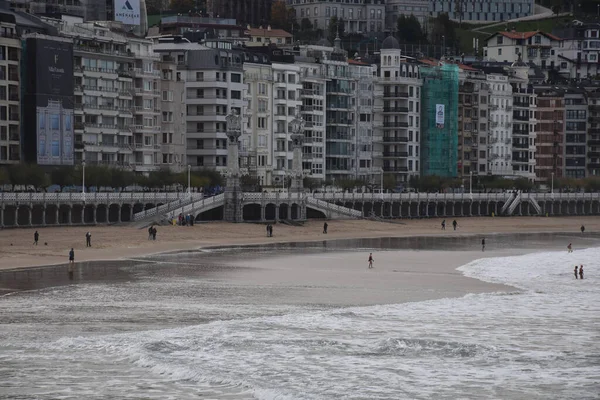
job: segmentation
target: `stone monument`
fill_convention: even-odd
[[[232,109],[226,117],[226,133],[228,140],[228,145],[227,168],[224,174],[226,178],[225,197],[224,220],[232,222],[242,222],[242,194],[240,184],[241,173],[239,163],[239,139],[241,135],[241,117],[237,110]]]

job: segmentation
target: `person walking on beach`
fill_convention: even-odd
[[[570,242],[568,246],[567,245],[568,251],[568,253],[572,253],[573,252],[572,248],[572,244]]]
[[[368,259],[368,268],[370,269],[374,268],[373,265],[374,260],[371,252]]]
[[[156,240],[157,230],[155,227],[152,227],[152,240]]]
[[[444,230],[446,229],[446,220],[444,219],[441,224],[441,229]]]
[[[86,247],[91,247],[91,233],[88,231],[85,236],[86,236]]]
[[[581,233],[583,234],[585,230],[585,226],[583,224],[580,229],[581,229]]]
[[[328,225],[326,221],[323,226],[323,234],[327,234],[327,231]]]
[[[578,267],[579,266],[575,265],[574,270],[574,274],[576,279],[578,279]]]
[[[266,227],[266,232],[268,238],[270,235],[270,224],[267,224]]]
[[[457,228],[457,226],[458,224],[456,220],[453,220],[452,224],[455,231]]]
[[[153,225],[151,225],[148,229],[148,240],[151,240],[152,238],[153,229]]]
[[[583,280],[584,278],[584,276],[583,265],[580,265],[579,272],[580,279]]]
[[[486,251],[485,250],[485,238],[482,238],[481,244],[482,246],[482,252]]]
[[[269,236],[272,237],[273,235],[273,227],[270,223],[269,225]]]
[[[38,231],[36,230],[34,234],[34,242],[33,244],[37,246],[38,245],[39,235]]]
[[[74,250],[72,247],[69,253],[69,267],[68,269],[69,279],[73,279],[74,269],[74,259],[75,255]]]

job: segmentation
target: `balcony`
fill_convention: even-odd
[[[406,157],[408,157],[408,152],[400,152],[396,151],[392,152],[388,151],[384,151],[383,153],[383,157],[386,158]]]
[[[383,166],[383,171],[386,172],[406,172],[408,171],[408,167],[398,166]]]
[[[514,120],[519,121],[529,121],[529,116],[518,115],[514,115],[513,118]]]
[[[513,143],[512,146],[515,149],[527,149],[529,148],[529,144],[527,143]]]
[[[589,151],[587,154],[588,157],[593,158],[599,158],[600,156],[600,151]]]
[[[591,146],[600,146],[600,139],[591,139],[593,140],[588,140],[587,144]]]
[[[529,131],[525,130],[514,129],[513,131],[513,135],[529,135]]]
[[[407,92],[398,92],[384,91],[383,93],[383,97],[386,98],[407,98],[409,97],[409,93]]]
[[[527,108],[531,105],[527,102],[515,101],[513,102],[513,106],[518,107],[522,107]]]
[[[383,122],[383,127],[386,128],[406,128],[408,127],[408,123],[407,122],[393,121],[386,121],[388,122]]]
[[[404,113],[408,112],[408,107],[384,107],[383,109],[383,113]]]
[[[408,138],[407,137],[391,136],[385,136],[382,138],[382,142],[387,143],[404,143],[408,142]]]

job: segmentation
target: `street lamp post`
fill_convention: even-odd
[[[382,166],[381,171],[381,184],[380,189],[381,199],[383,200],[384,181],[384,170]]]
[[[470,171],[469,186],[470,191],[469,189],[469,192],[471,196],[472,194],[472,171]]]
[[[188,174],[188,193],[190,197],[191,195],[191,176],[190,178],[191,170],[191,165],[188,164],[187,166]]]
[[[553,198],[553,186],[554,172],[551,172],[551,195]]]
[[[84,159],[82,162],[82,194],[86,195],[85,194],[85,166],[86,164]]]

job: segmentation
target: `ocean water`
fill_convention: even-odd
[[[592,248],[573,252],[538,252],[521,256],[481,259],[459,268],[464,275],[485,281],[512,285],[515,290],[412,303],[345,308],[308,305],[290,305],[262,301],[266,288],[234,287],[209,274],[192,278],[166,273],[137,277],[134,267],[121,281],[62,286],[12,294],[0,298],[0,399],[416,399],[599,399],[600,391],[600,249]],[[573,265],[584,264],[585,280],[574,280]],[[160,261],[182,264],[180,256],[162,257]]]

